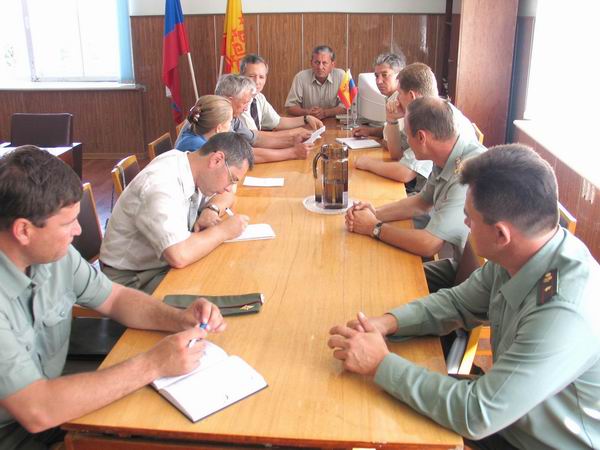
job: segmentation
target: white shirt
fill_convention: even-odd
[[[138,271],[168,266],[167,262],[161,256],[165,249],[187,239],[191,233],[188,227],[188,218],[192,195],[197,191],[186,152],[171,150],[158,156],[132,180],[118,199],[109,221],[101,248],[100,257],[102,262],[116,269]],[[203,201],[203,195],[199,193]]]
[[[275,110],[262,93],[258,93],[255,97],[257,104],[257,109],[260,127],[261,130],[272,130],[279,125],[281,118],[279,114]],[[251,104],[240,116],[246,125],[251,130],[256,130],[257,128],[250,112]]]

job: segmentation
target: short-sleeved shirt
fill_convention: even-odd
[[[447,161],[443,168],[434,165],[431,173],[425,185],[418,195],[427,203],[433,206],[429,213],[430,219],[424,230],[449,243],[453,249],[453,257],[455,261],[459,260],[467,238],[468,230],[464,222],[464,207],[466,196],[467,186],[459,183],[459,166],[465,160],[483,153],[486,149],[482,145],[463,136],[459,135],[457,140]]]
[[[255,97],[257,104],[257,110],[260,127],[261,130],[272,130],[279,125],[281,118],[279,114],[275,110],[262,93],[258,93]],[[251,116],[250,107],[242,113],[241,118],[250,130],[257,130],[256,124]]]
[[[102,262],[116,269],[138,271],[161,268],[169,265],[162,257],[164,249],[190,238],[189,218],[192,197],[197,191],[203,203],[206,199],[196,187],[189,162],[187,152],[173,150],[159,155],[135,177],[120,196],[111,215],[101,247],[100,258]]]
[[[174,145],[175,149],[182,151],[195,151],[202,147],[207,141],[202,135],[198,135],[194,133],[189,122],[187,122],[182,128],[178,137]]]
[[[375,382],[406,404],[440,424],[472,439],[498,432],[515,447],[527,450],[600,448],[600,345],[600,267],[583,243],[560,227],[555,235],[512,277],[498,264],[488,262],[465,282],[455,288],[443,290],[391,312],[396,317],[398,328],[397,338],[420,335],[444,335],[457,328],[471,329],[485,322],[490,323],[493,364],[491,370],[474,381],[459,380],[426,370],[396,355],[387,355],[376,371]]]
[[[329,108],[340,106],[340,101],[337,94],[344,75],[343,69],[334,68],[322,84],[316,78],[312,69],[306,69],[296,74],[293,81],[285,103],[285,107],[298,106],[307,109],[314,107]]]
[[[98,308],[110,295],[112,284],[105,276],[87,263],[74,248],[70,247],[67,254],[56,262],[31,266],[27,274],[20,271],[4,253],[0,251],[0,396],[4,399],[40,379],[51,379],[60,376],[64,367],[68,348],[71,324],[71,311],[74,303],[91,308]],[[0,407],[0,427],[15,421],[4,408]]]
[[[233,117],[231,124],[231,131],[236,133],[240,135],[244,138],[253,146],[256,142],[258,135],[258,133],[254,130],[249,129],[241,118],[242,117]]]

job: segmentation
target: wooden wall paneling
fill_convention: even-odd
[[[210,94],[214,94],[214,90],[216,85],[216,74],[218,70],[218,57],[217,57],[219,46],[215,52],[215,21],[213,15],[195,15],[189,17],[187,29],[189,37],[190,47],[198,91],[199,96]],[[182,97],[184,106],[184,116],[195,103],[196,100],[193,88],[187,56],[180,57],[180,74]],[[217,46],[221,44],[217,39]]]
[[[174,133],[174,123],[169,100],[166,96],[165,88],[162,79],[162,59],[164,24],[164,18],[160,16],[137,16],[131,18],[132,49],[133,53],[136,82],[144,86],[145,90],[142,101],[142,115],[140,119],[144,127],[144,143],[149,143],[168,130]]]
[[[593,197],[593,203],[580,197],[578,208],[576,215],[578,221],[576,230],[576,234],[586,245],[596,260],[600,262],[600,189],[593,188],[594,192]]]
[[[349,18],[348,47],[348,64],[354,73],[354,78],[358,77],[358,73],[373,71],[373,62],[376,56],[381,53],[391,51],[390,44],[392,37],[392,14],[351,14]]]
[[[254,53],[256,54],[260,54],[259,51],[258,38],[260,33],[259,26],[260,16],[257,14],[244,14],[245,43],[246,45],[246,54]],[[217,35],[218,39],[217,42],[220,43],[219,37],[220,38],[223,30],[217,29]]]
[[[269,62],[269,75],[263,93],[278,112],[284,112],[284,104],[294,75],[303,68],[302,63],[302,16],[298,14],[261,14],[259,21],[259,44],[261,55]]]
[[[435,74],[439,84],[441,84],[444,42],[444,35],[443,31],[444,19],[443,15],[405,14],[393,14],[393,23],[392,51],[400,48],[406,56],[407,64],[417,62],[421,62],[430,66]]]
[[[578,211],[580,200],[580,196],[582,189],[582,177],[561,161],[557,159],[555,168],[555,172],[558,184],[559,194],[559,200],[568,211],[578,219]]]
[[[428,19],[428,15],[414,14],[395,14],[392,16],[393,22],[392,51],[398,48],[405,54],[407,60],[407,64],[418,62],[422,62],[431,66],[430,57],[430,33]]]
[[[458,53],[460,30],[460,14],[453,14],[452,16],[450,49],[450,53],[448,57],[448,95],[451,101],[455,104],[456,98],[456,81],[457,75]]]
[[[24,102],[25,93],[20,91],[0,91],[0,142],[10,142],[10,128],[11,114],[19,112],[33,112],[25,110],[25,100]]]
[[[495,145],[505,142],[508,114],[508,95],[510,90],[518,0],[507,0],[500,2],[489,0],[462,0],[456,87],[456,105],[467,117],[476,122],[485,135],[487,145]]]
[[[509,122],[507,141],[512,142],[515,131],[515,127],[512,124],[514,120],[520,120],[524,118],[525,107],[526,101],[533,40],[533,33],[535,21],[535,17],[518,17],[517,21],[515,41],[515,50],[513,70],[510,95]]]
[[[313,48],[319,45],[328,45],[333,49],[336,55],[336,67],[343,69],[347,68],[349,64],[347,57],[348,49],[348,35],[347,37],[348,14],[340,13],[306,13],[302,15],[303,25],[303,40],[301,69],[310,68],[310,60]]]
[[[511,142],[515,142],[524,144],[529,146],[535,150],[539,155],[551,165],[553,169],[555,169],[557,160],[556,156],[537,143],[534,139],[532,139],[529,135],[515,127],[515,131]]]

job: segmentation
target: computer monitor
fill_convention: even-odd
[[[368,123],[374,126],[383,126],[386,119],[386,114],[385,110],[386,98],[379,90],[376,85],[375,77],[374,73],[360,73],[358,79],[358,110],[359,120],[364,123]]]

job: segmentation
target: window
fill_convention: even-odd
[[[133,82],[128,8],[126,0],[105,0],[101,1],[83,0],[10,0],[0,4],[0,80],[4,82],[81,81],[100,81]]]
[[[525,118],[548,123],[555,134],[558,129],[564,128],[565,122],[577,122],[581,126],[583,122],[593,118],[596,128],[599,120],[598,105],[600,101],[598,77],[600,70],[600,28],[597,23],[600,12],[600,2],[593,2],[582,0],[573,0],[570,2],[538,1],[537,5],[530,72],[527,95]]]

